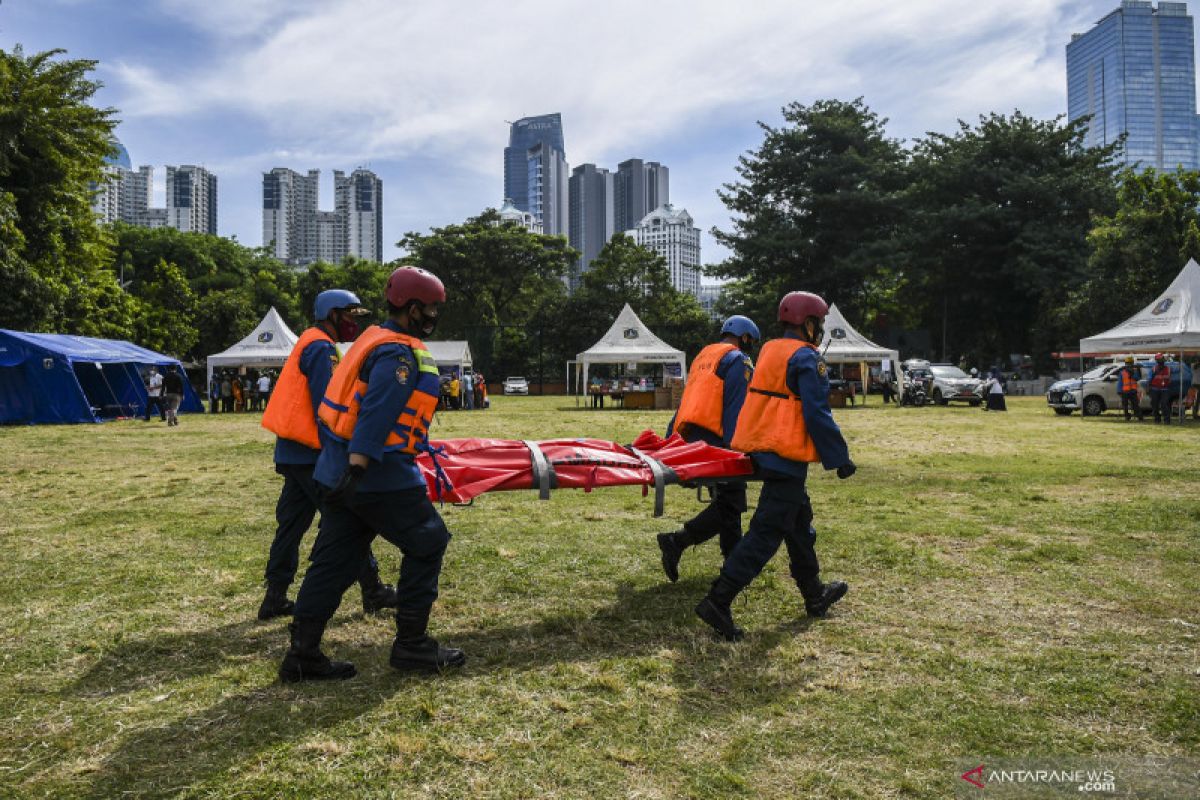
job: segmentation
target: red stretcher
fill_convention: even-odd
[[[534,441],[487,439],[458,439],[430,441],[428,450],[415,458],[427,483],[429,498],[435,502],[468,503],[481,494],[494,491],[537,490],[544,501],[554,489],[583,489],[586,493],[599,486],[642,485],[644,497],[652,487],[655,493],[654,516],[662,516],[666,486],[676,484],[701,485],[752,474],[753,468],[750,458],[744,454],[700,442],[687,443],[678,434],[665,439],[647,429],[629,446],[603,440],[580,438]]]

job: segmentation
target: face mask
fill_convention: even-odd
[[[351,342],[355,341],[361,331],[360,327],[353,317],[346,315],[339,315],[336,325],[338,336],[338,340],[342,342]]]
[[[412,307],[417,310],[418,314],[414,326],[422,336],[428,336],[432,334],[437,327],[438,316],[427,314],[424,308],[418,304]]]
[[[744,337],[739,340],[739,348],[744,354],[749,355],[751,354],[754,346],[753,340],[748,337]]]

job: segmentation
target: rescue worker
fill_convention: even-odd
[[[1161,353],[1154,355],[1155,365],[1151,370],[1149,381],[1149,390],[1151,398],[1151,405],[1155,423],[1170,424],[1171,416],[1171,394],[1170,390],[1171,374],[1170,368],[1165,362],[1165,356]]]
[[[287,591],[298,569],[300,542],[320,507],[318,488],[312,476],[321,448],[317,425],[317,408],[340,358],[334,342],[356,340],[359,328],[356,318],[368,313],[354,293],[339,288],[319,293],[314,302],[315,324],[302,333],[285,364],[262,419],[261,426],[277,434],[274,456],[275,470],[285,479],[276,506],[277,529],[271,545],[265,571],[266,593],[258,611],[258,619],[263,620],[292,614],[294,604],[287,597]],[[364,613],[374,613],[396,605],[396,591],[380,580],[377,563],[369,549],[363,559],[359,575]]]
[[[1118,374],[1119,390],[1125,422],[1130,421],[1132,416],[1136,415],[1139,422],[1144,420],[1144,415],[1141,409],[1138,394],[1138,384],[1141,377],[1140,368],[1136,365],[1133,356],[1125,356],[1124,363]]]
[[[353,663],[329,660],[320,650],[322,634],[377,534],[398,547],[402,554],[396,613],[396,635],[390,654],[390,666],[402,671],[436,671],[465,664],[463,651],[444,647],[427,634],[430,613],[438,594],[438,580],[450,533],[427,495],[426,485],[413,456],[427,448],[428,431],[438,406],[439,375],[433,357],[418,337],[433,333],[446,295],[441,280],[424,270],[406,265],[393,271],[386,285],[389,320],[364,332],[334,372],[319,411],[323,445],[314,475],[324,492],[323,522],[295,605],[290,647],[279,670],[281,681],[345,679],[357,674]]]
[[[829,305],[819,296],[805,292],[791,292],[782,299],[777,314],[785,335],[763,345],[731,443],[733,449],[750,454],[763,481],[759,503],[746,536],[734,547],[707,595],[697,605],[694,612],[727,640],[738,641],[744,633],[733,621],[730,606],[736,595],[752,582],[783,543],[787,546],[791,576],[801,591],[808,616],[822,617],[849,589],[843,581],[824,583],[820,580],[812,510],[805,486],[809,463],[820,462],[828,470],[835,470],[842,480],[856,473],[845,441],[828,405],[829,384],[826,366],[817,351]]]
[[[716,446],[729,448],[753,369],[750,354],[761,338],[758,327],[747,317],[735,314],[722,324],[720,340],[703,348],[692,362],[678,411],[668,427],[667,435],[677,432],[688,442],[702,441]],[[715,484],[710,504],[676,532],[657,534],[664,573],[671,582],[679,580],[678,565],[683,552],[689,545],[698,545],[718,535],[722,556],[727,557],[742,536],[741,515],[747,510],[745,481],[729,481]]]

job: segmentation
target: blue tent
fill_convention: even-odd
[[[28,333],[0,329],[0,424],[100,422],[104,419],[144,414],[148,400],[142,373],[149,367],[175,367],[184,375],[182,366],[177,359],[126,342],[69,335]],[[186,378],[180,412],[203,412],[203,406]]]

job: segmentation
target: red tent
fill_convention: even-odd
[[[651,431],[644,431],[629,447],[603,440],[581,438],[535,441],[484,439],[456,439],[429,442],[432,453],[423,453],[416,458],[427,482],[430,499],[465,504],[485,492],[538,489],[541,499],[548,499],[551,489],[577,488],[589,491],[598,486],[641,485],[645,495],[652,486],[656,493],[655,517],[661,515],[665,485],[701,482],[752,474],[753,468],[747,455],[699,442],[688,443],[676,434],[665,440]]]

